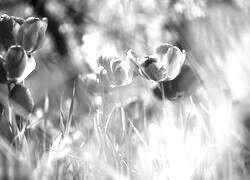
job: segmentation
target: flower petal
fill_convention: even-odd
[[[165,74],[163,73],[162,69],[159,69],[157,65],[157,63],[150,63],[152,64],[147,64],[147,66],[141,66],[140,71],[142,76],[146,77],[148,79],[156,81],[160,81],[164,79],[165,78]]]
[[[163,56],[167,53],[170,47],[172,47],[172,45],[170,44],[163,44],[159,46],[158,46],[155,51],[156,53],[156,54],[160,57],[158,58],[162,60]]]
[[[138,58],[134,51],[131,49],[127,52],[126,60],[134,70],[138,72],[138,70],[140,66],[138,62]]]
[[[172,80],[180,73],[181,69],[182,66],[186,58],[186,54],[185,51],[181,52],[177,47],[172,47],[168,52],[163,58],[167,60],[164,61],[169,63],[167,64],[166,64],[165,68],[167,72],[168,80]]]
[[[24,71],[20,77],[18,79],[17,77],[17,82],[19,82],[19,83],[26,79],[27,76],[32,72],[33,72],[36,66],[36,63],[34,58],[32,57],[34,56],[28,56],[26,64]]]

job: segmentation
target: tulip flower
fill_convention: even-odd
[[[180,72],[186,58],[186,52],[183,50],[182,52],[178,47],[167,44],[165,44],[160,46],[156,49],[156,53],[161,62],[163,66],[162,67],[165,73],[165,80],[172,80],[177,77],[177,76]]]
[[[134,63],[134,67],[137,68],[140,75],[145,78],[159,82],[172,80],[177,77],[178,74],[180,73],[181,69],[186,57],[186,55],[185,51],[181,51],[178,47],[167,44],[163,44],[156,49],[156,55],[144,56],[140,58],[137,58],[131,50],[128,53],[129,58],[128,58],[133,65]]]
[[[45,39],[45,33],[47,28],[48,22],[46,18],[41,19],[33,17],[30,17],[25,20],[21,26],[17,34],[17,43],[23,47],[28,53],[31,53],[35,51],[41,47]]]
[[[6,61],[4,65],[4,67],[7,73],[8,78],[13,79],[15,79],[21,76],[24,71],[26,66],[26,62],[28,57],[26,53],[22,47],[20,46],[11,46],[8,50],[6,54]]]
[[[131,68],[127,62],[120,59],[116,59],[111,62],[111,69],[113,73],[114,79],[114,85],[123,86],[131,83],[132,81],[132,77],[133,73]]]
[[[30,92],[27,88],[20,84],[15,84],[15,85],[11,90],[9,94],[10,102],[13,107],[15,112],[18,114],[22,115],[26,115],[31,112],[32,112],[34,104]]]
[[[99,60],[99,66],[100,64],[103,68],[100,73],[100,78],[101,84],[102,82],[104,86],[108,86],[112,88],[115,87],[120,86],[124,86],[129,84],[132,82],[133,72],[133,71],[128,62],[117,58],[105,58],[101,57]]]
[[[15,39],[13,33],[14,24],[14,20],[12,18],[5,14],[3,14],[2,16],[1,14],[0,21],[0,43],[5,47],[3,48],[8,49],[10,46],[15,44]]]

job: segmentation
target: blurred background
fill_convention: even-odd
[[[27,172],[27,178],[58,179],[228,179],[249,179],[249,135],[250,121],[249,117],[250,73],[250,23],[249,14],[250,2],[244,0],[101,0],[0,0],[0,13],[25,18],[32,16],[48,18],[48,27],[45,41],[41,49],[34,54],[38,66],[26,80],[25,84],[30,90],[35,103],[33,127],[31,129],[31,134],[26,143],[20,148],[19,161],[23,163],[29,153],[28,169],[32,169],[31,175]],[[183,73],[177,80],[165,84],[166,99],[163,99],[157,83],[136,78],[131,85],[112,90],[104,95],[96,96],[100,89],[89,85],[83,78],[88,74],[98,72],[97,58],[102,55],[125,59],[128,50],[132,49],[140,56],[153,54],[156,47],[164,43],[169,43],[187,51],[185,67],[189,67],[192,75]],[[71,124],[69,139],[63,137],[61,132],[68,124],[70,118]],[[43,166],[52,167],[51,164],[55,165],[49,173],[42,172]],[[61,150],[59,154],[50,150],[56,146]],[[185,97],[176,97],[177,91]],[[75,99],[72,103],[72,91]],[[61,146],[60,141],[65,142]]]

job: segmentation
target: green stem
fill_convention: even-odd
[[[165,119],[166,118],[165,111],[166,104],[165,99],[164,85],[164,83],[162,82],[160,82],[160,86],[162,95],[163,107],[163,118]]]

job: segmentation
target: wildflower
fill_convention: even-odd
[[[112,88],[115,87],[124,86],[130,84],[132,81],[133,75],[133,71],[128,62],[117,58],[106,58],[100,57],[99,60],[99,65],[103,66],[102,67],[102,69],[100,72],[100,78],[101,84],[102,82],[104,86],[108,86]]]
[[[138,68],[139,73],[142,77],[159,82],[172,80],[177,77],[178,74],[180,73],[181,69],[186,57],[186,55],[185,51],[181,51],[178,47],[167,44],[163,44],[156,49],[156,53],[155,55],[145,56],[138,58],[130,51],[128,52],[130,56],[129,60],[134,64],[134,67]]]
[[[10,102],[17,114],[23,115],[32,112],[34,104],[30,92],[27,88],[20,84],[15,84],[15,85],[11,90],[9,94],[9,98],[12,100]]]
[[[34,51],[35,51],[41,47],[45,39],[45,33],[47,28],[48,22],[46,18],[41,19],[33,17],[30,17],[26,19],[21,26],[17,34],[17,43],[23,47],[26,51],[30,53]]]
[[[117,59],[113,61],[111,65],[111,69],[113,73],[115,82],[114,84],[119,85],[121,86],[126,85],[132,82],[132,70],[128,63],[127,62],[120,59]]]
[[[20,77],[24,71],[25,70],[27,58],[28,58],[26,53],[22,47],[18,45],[19,46],[11,46],[8,50],[6,54],[6,61],[4,65],[4,67],[7,73],[8,78],[13,79]]]
[[[0,21],[0,43],[5,47],[3,48],[8,49],[10,46],[15,44],[15,39],[13,33],[14,24],[14,20],[12,18],[5,14],[3,14],[2,16],[1,14]]]

